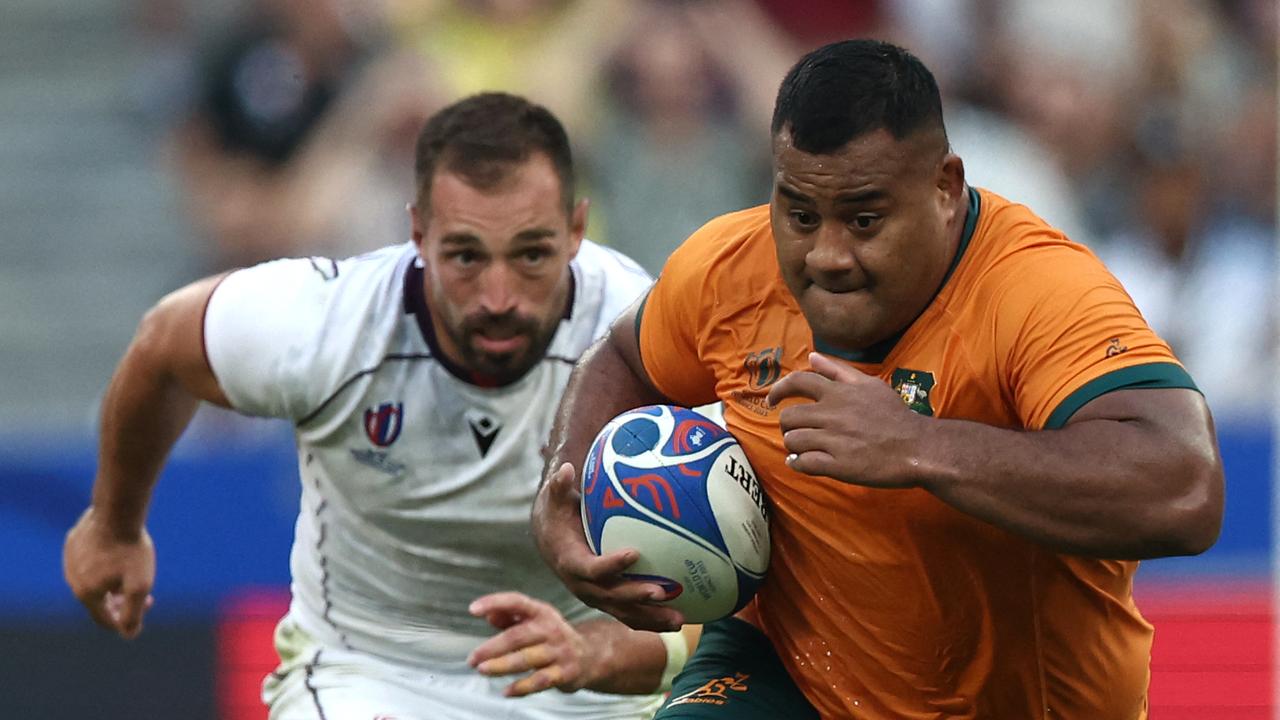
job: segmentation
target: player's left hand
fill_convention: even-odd
[[[572,693],[591,682],[589,655],[591,649],[581,634],[551,605],[517,592],[500,592],[477,598],[468,609],[473,616],[482,617],[502,632],[477,647],[468,657],[467,663],[485,676],[501,676],[529,672],[506,688],[505,696],[520,697],[553,688]]]
[[[768,395],[769,404],[774,406],[789,398],[804,398],[814,402],[790,405],[782,410],[779,419],[785,445],[789,453],[787,465],[798,472],[816,476],[825,476],[848,483],[871,487],[888,488],[915,487],[921,482],[914,472],[914,449],[928,419],[911,411],[897,394],[881,380],[835,361],[818,353],[811,353],[809,358],[813,371],[793,372],[777,382]]]

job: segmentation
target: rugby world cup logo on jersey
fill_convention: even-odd
[[[375,408],[366,409],[364,415],[364,428],[367,436],[374,445],[381,448],[387,447],[394,443],[399,436],[403,426],[403,403],[384,402]]]
[[[777,381],[781,373],[781,347],[771,347],[751,353],[746,358],[743,365],[750,378],[751,385],[755,388],[764,388]]]

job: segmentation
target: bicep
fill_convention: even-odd
[[[1211,465],[1220,465],[1212,417],[1204,397],[1197,391],[1184,388],[1152,388],[1148,389],[1121,389],[1097,397],[1083,406],[1065,423],[1064,430],[1087,423],[1102,427],[1101,423],[1121,423],[1144,434],[1156,452],[1166,451],[1169,456],[1184,457],[1188,456]]]
[[[144,320],[139,335],[139,341],[162,366],[163,371],[172,377],[188,392],[199,399],[225,407],[231,407],[210,366],[205,349],[204,328],[204,314],[214,290],[226,275],[221,274],[202,279],[169,294],[152,309]]]

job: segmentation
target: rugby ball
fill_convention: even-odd
[[[656,583],[668,592],[663,603],[681,611],[688,623],[705,623],[731,615],[746,605],[764,579],[770,552],[767,501],[758,479],[738,442],[724,427],[692,409],[657,404],[624,412],[609,422],[593,440],[582,475],[582,521],[592,551],[601,555],[628,548],[637,549],[640,559],[627,570],[630,578]]]

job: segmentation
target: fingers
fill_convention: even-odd
[[[536,670],[551,665],[555,659],[554,654],[545,642],[519,648],[502,655],[481,661],[475,664],[475,669],[482,674],[493,676],[498,676],[525,672],[531,670]]]
[[[559,665],[550,665],[534,673],[511,684],[503,693],[508,697],[519,697],[543,691],[553,687],[559,687],[565,683],[565,674]]]
[[[831,434],[823,430],[806,427],[796,429],[786,430],[783,435],[784,445],[789,453],[796,454],[804,453],[815,450],[829,450]]]
[[[470,653],[467,659],[468,664],[485,674],[501,675],[543,666],[550,663],[554,659],[550,654],[546,644],[548,637],[546,629],[530,623],[521,623],[508,629],[484,642]],[[521,656],[521,651],[540,646],[548,653],[545,658],[537,654],[531,657]]]
[[[811,352],[808,357],[811,366],[814,371],[823,377],[836,382],[852,383],[868,377],[851,366],[841,363],[821,353]]]
[[[767,402],[774,407],[784,400],[790,398],[805,398],[816,401],[820,399],[824,390],[831,383],[829,379],[811,371],[797,371],[787,375],[773,385],[767,397]]]
[[[78,597],[87,610],[91,618],[97,625],[110,630],[118,630],[116,618],[118,613],[116,607],[119,602],[110,598],[119,596],[117,592],[104,590],[76,593]]]
[[[639,559],[639,552],[629,548],[598,556],[591,552],[584,540],[581,551],[563,558],[563,567],[572,579],[607,586],[623,582],[622,573]]]
[[[812,450],[801,453],[791,453],[786,459],[787,466],[800,473],[812,476],[823,476],[835,478],[838,471],[838,464],[833,456],[822,450]]]
[[[125,593],[108,595],[108,599],[117,598],[116,605],[112,612],[117,631],[127,639],[132,639],[138,636],[142,629],[143,616],[153,603],[153,599],[145,589],[135,589]]]
[[[628,626],[634,629],[655,632],[672,632],[680,629],[685,623],[684,616],[679,611],[667,606],[648,604],[606,605],[597,606],[602,610],[609,613]]]
[[[575,480],[576,476],[572,463],[565,462],[561,464],[548,480],[549,488],[557,506],[571,506],[575,511],[576,509],[580,494]]]
[[[498,629],[504,629],[524,618],[531,617],[542,611],[538,602],[521,593],[512,591],[493,593],[474,600],[469,607],[469,612],[475,617],[483,617]]]

